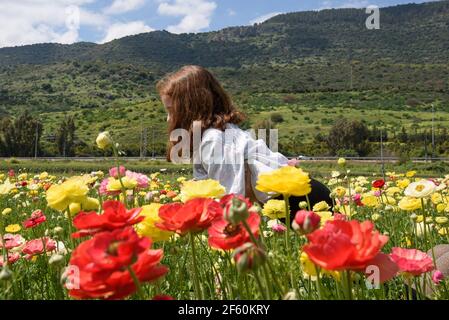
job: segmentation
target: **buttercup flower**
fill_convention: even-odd
[[[404,197],[399,201],[398,206],[401,210],[408,211],[412,211],[420,209],[422,206],[421,200],[417,198],[408,197]]]
[[[425,253],[416,249],[406,249],[394,247],[390,256],[397,265],[401,271],[414,276],[418,276],[423,273],[431,271],[435,268],[432,259]]]
[[[155,242],[164,241],[169,240],[173,233],[173,232],[162,230],[155,225],[163,220],[159,216],[159,210],[162,205],[163,204],[153,203],[149,205],[143,206],[140,215],[144,217],[144,220],[139,223],[135,226],[137,233],[141,236],[145,236],[151,238]]]
[[[21,229],[20,225],[18,224],[10,224],[12,225],[8,225],[5,229],[6,232],[11,233],[15,233],[20,231]]]
[[[285,166],[270,172],[260,174],[257,181],[256,189],[262,192],[280,194],[290,196],[305,196],[311,192],[311,188],[309,175],[301,169],[290,166]]]
[[[108,131],[107,131],[99,134],[96,139],[96,143],[99,149],[105,150],[106,149],[111,146],[113,142],[111,137]]]
[[[283,200],[275,200],[273,199],[268,201],[264,204],[262,211],[262,214],[270,218],[271,219],[275,219],[286,218],[285,203]]]
[[[59,211],[63,211],[68,208],[71,203],[81,203],[86,199],[89,189],[86,183],[86,177],[75,176],[67,180],[59,185],[53,185],[47,190],[46,195],[48,206]]]
[[[199,198],[221,198],[225,194],[226,190],[218,181],[210,179],[205,180],[200,180],[196,181],[192,180],[183,182],[180,193],[180,197],[182,202],[186,202],[192,199]]]

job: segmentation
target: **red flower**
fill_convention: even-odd
[[[372,186],[375,188],[381,189],[385,184],[385,181],[382,179],[380,179],[375,181],[372,184]]]
[[[31,228],[36,226],[46,221],[46,217],[41,210],[36,210],[31,214],[31,218],[30,218],[23,222],[23,226],[26,228]]]
[[[47,237],[43,237],[45,238],[31,240],[27,242],[22,250],[23,253],[27,255],[26,259],[27,258],[31,258],[32,256],[44,253],[44,246],[46,252],[50,252],[56,249],[56,241],[53,240]]]
[[[380,235],[376,230],[375,232],[373,222],[367,221],[361,223],[355,220],[349,221],[335,220],[337,221],[328,221],[323,228],[315,231],[307,236],[310,243],[304,246],[304,250],[315,264],[327,270],[341,270],[348,269],[359,270],[365,268],[380,252],[380,250],[388,240],[388,236]]]
[[[213,220],[223,216],[223,211],[219,203],[211,199],[198,198],[187,201],[185,204],[175,203],[169,204],[162,206],[159,210],[159,216],[162,220],[162,222],[156,224],[157,227],[164,230],[176,232],[177,233],[183,235],[189,232],[199,232],[208,228],[211,224]]]
[[[428,272],[434,270],[434,265],[432,259],[425,253],[419,250],[415,249],[406,249],[394,247],[390,256],[392,260],[396,263],[400,271],[405,272],[411,274],[415,276],[419,276],[420,274]]]
[[[251,241],[250,236],[241,222],[235,225],[230,223],[223,218],[220,219],[214,221],[208,230],[209,237],[208,241],[210,246],[217,249],[228,250],[237,248],[246,243]],[[253,235],[258,236],[260,220],[260,216],[255,213],[250,213],[249,217],[246,221]]]
[[[152,300],[174,300],[174,298],[168,295],[158,295],[154,296]]]
[[[131,226],[126,228],[98,233],[90,239],[82,243],[74,250],[70,262],[71,270],[79,270],[68,275],[68,279],[74,286],[69,288],[69,293],[72,297],[80,299],[121,299],[135,292],[136,287],[129,271],[129,267],[140,282],[152,281],[166,274],[169,269],[159,263],[163,257],[163,250],[151,250],[151,240],[139,237]]]
[[[8,264],[12,264],[16,262],[16,261],[20,259],[20,254],[18,253],[8,253]],[[4,265],[4,259],[3,255],[0,255],[0,267],[3,267]]]
[[[19,184],[23,187],[25,187],[29,184],[28,183],[27,181],[23,181]]]
[[[104,213],[100,215],[95,212],[80,212],[73,220],[74,225],[79,231],[73,234],[72,237],[77,238],[90,235],[104,231],[109,231],[133,225],[140,222],[144,219],[144,216],[140,216],[141,208],[137,208],[129,210],[126,210],[124,204],[118,201],[107,201],[103,203]]]
[[[293,229],[297,231],[302,234],[308,234],[319,228],[320,224],[321,218],[319,215],[312,211],[301,210],[296,213],[294,220],[292,224]]]

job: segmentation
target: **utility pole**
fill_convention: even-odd
[[[435,112],[434,105],[432,102],[432,162],[435,157],[435,132],[434,128]]]
[[[39,132],[39,122],[36,122],[35,135],[35,145],[34,156],[36,160],[38,156],[38,144],[39,136],[38,138]]]
[[[385,182],[385,167],[384,160],[383,143],[383,135],[382,128],[380,128],[380,143],[381,161],[381,165],[382,175]]]
[[[143,153],[143,158],[147,157],[146,156],[147,150],[147,136],[148,136],[147,132],[147,128],[145,127],[143,130],[143,150],[142,155]]]
[[[154,160],[155,156],[155,131],[153,126],[152,128],[152,157]]]

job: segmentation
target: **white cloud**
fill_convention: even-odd
[[[277,15],[282,14],[282,12],[272,12],[258,17],[250,21],[250,25],[262,23],[267,20]]]
[[[142,21],[134,21],[127,23],[117,23],[112,25],[108,27],[107,33],[103,40],[99,43],[105,43],[117,39],[127,36],[132,35],[154,31],[155,30],[148,26]]]
[[[321,7],[317,9],[320,10],[329,9],[333,8],[337,9],[346,8],[365,8],[369,6],[369,1],[365,0],[348,0],[344,2],[341,4],[335,4],[330,0],[326,0],[321,3]]]
[[[105,9],[105,13],[108,14],[119,14],[135,10],[140,8],[145,5],[145,0],[114,0],[114,1],[111,6],[110,6]]]
[[[0,47],[22,45],[47,42],[72,43],[79,40],[79,25],[100,26],[106,23],[106,19],[102,16],[89,11],[81,7],[96,0],[0,0]]]
[[[235,16],[237,13],[232,9],[228,9],[227,11],[229,16]]]
[[[177,25],[171,25],[166,29],[170,32],[175,33],[181,33],[198,32],[203,29],[209,27],[212,15],[217,7],[215,2],[204,0],[169,0],[167,1],[159,1],[158,12],[160,15],[177,17],[183,17]]]

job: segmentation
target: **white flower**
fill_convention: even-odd
[[[422,181],[410,183],[409,186],[405,189],[404,193],[406,196],[418,198],[422,198],[426,197],[430,195],[434,192],[436,188],[435,184],[431,181],[427,180],[420,180]]]

